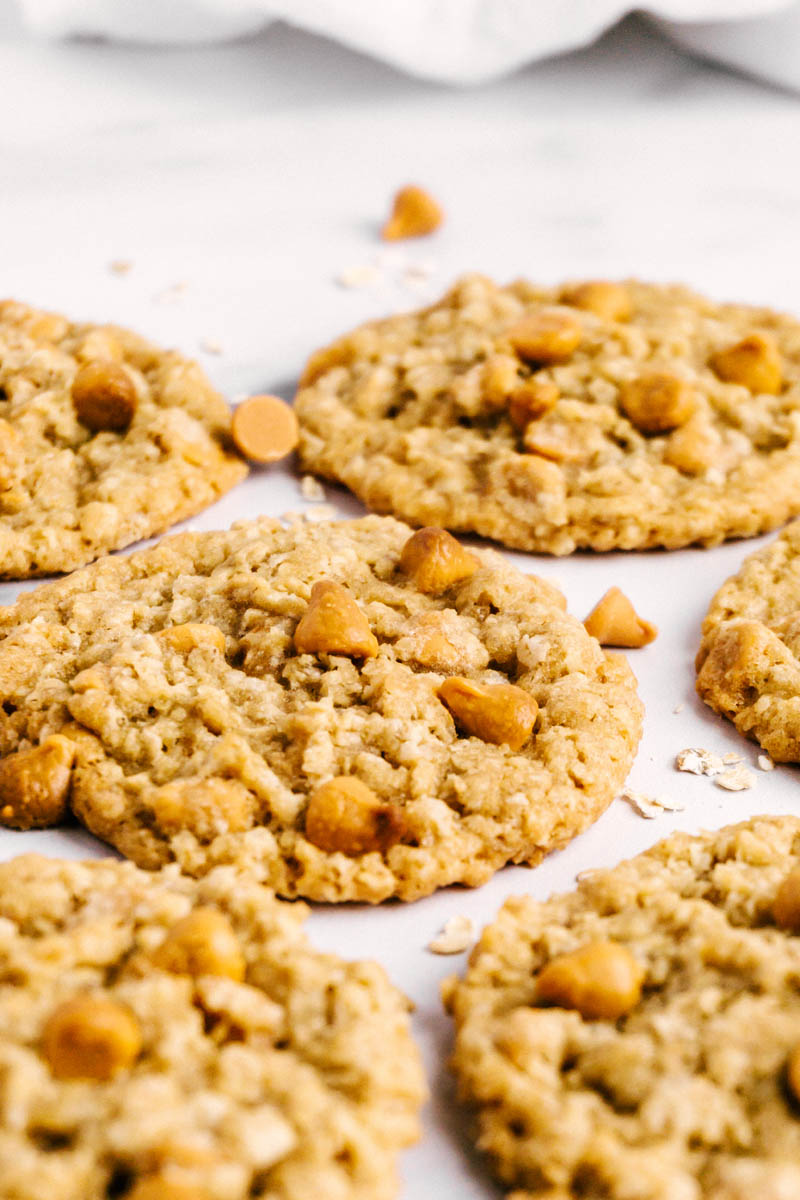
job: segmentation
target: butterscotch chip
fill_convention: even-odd
[[[459,280],[435,305],[362,326],[315,355],[295,401],[300,427],[299,455],[302,469],[345,484],[371,509],[400,516],[416,526],[441,526],[453,532],[474,532],[519,549],[565,555],[585,546],[598,551],[716,544],[726,538],[752,536],[800,514],[800,355],[800,323],[789,317],[741,305],[718,305],[682,287],[627,281],[544,287],[522,280],[502,288],[483,276]],[[763,326],[780,355],[782,386],[753,392],[709,369],[709,360],[724,347],[737,345]],[[547,459],[547,475],[530,459]]]
[[[161,1174],[144,1177],[137,1181],[125,1200],[208,1200],[209,1194],[202,1186],[195,1183],[183,1183]]]
[[[324,901],[412,899],[453,883],[478,885],[508,861],[535,862],[596,819],[620,790],[640,733],[641,709],[627,664],[604,653],[565,610],[563,595],[545,581],[524,575],[491,550],[465,551],[441,529],[430,538],[388,518],[291,525],[265,518],[223,532],[183,534],[127,558],[111,557],[85,572],[20,596],[15,605],[0,609],[0,735],[9,756],[47,729],[64,730],[75,747],[70,809],[92,831],[150,870],[174,861],[189,876],[202,876],[220,863],[245,868],[283,895]],[[469,736],[470,712],[447,708],[436,694],[447,677],[464,680],[477,724]],[[375,800],[333,804],[328,785],[342,776]],[[147,959],[183,914],[177,914],[143,955]],[[445,552],[430,560],[430,544]]]
[[[54,1076],[58,1079],[90,1079],[105,1081],[133,1064],[142,1047],[142,1036],[139,1024],[134,1015],[127,1007],[102,995],[86,994],[64,1002],[49,1016],[42,1033],[42,1052]]]
[[[333,853],[341,852],[351,857],[373,852],[384,853],[401,839],[405,829],[399,807],[382,803],[374,791],[355,776],[339,776],[321,785],[310,795],[305,820],[305,837],[320,849]]]
[[[81,863],[29,856],[0,864],[0,919],[3,985],[0,989],[0,1070],[4,1102],[0,1107],[0,1194],[6,1200],[105,1200],[116,1195],[145,1200],[296,1200],[304,1196],[348,1200],[396,1197],[397,1158],[419,1135],[419,1112],[426,1090],[419,1056],[409,1032],[408,1003],[374,962],[347,961],[315,949],[302,932],[306,906],[281,902],[248,871],[225,866],[198,882],[172,868],[152,873],[109,858]]]
[[[689,383],[669,372],[659,371],[645,373],[620,385],[620,406],[636,428],[647,435],[667,433],[688,421],[694,411],[694,391]]]
[[[631,315],[631,298],[629,290],[625,285],[608,281],[590,281],[564,288],[561,294],[562,302],[593,314],[605,320],[615,322],[628,320]]]
[[[579,345],[582,334],[581,320],[567,310],[543,308],[538,312],[522,319],[508,330],[507,336],[514,350],[524,361],[536,364],[558,363],[569,359]]]
[[[509,397],[508,414],[512,424],[519,430],[524,430],[529,423],[541,417],[554,406],[560,394],[556,385],[550,381],[538,379],[534,377],[517,387]]]
[[[379,644],[371,630],[367,619],[348,590],[340,584],[332,580],[321,580],[313,585],[306,610],[294,633],[294,645],[299,653],[321,653],[340,654],[358,658],[373,658],[378,652]]]
[[[782,881],[776,893],[773,905],[773,913],[775,921],[781,928],[800,933],[800,868],[796,868]]]
[[[622,648],[640,648],[650,643],[656,638],[658,631],[653,624],[639,617],[630,601],[618,587],[612,587],[603,596],[584,621],[584,626],[590,635],[597,638],[601,645]]]
[[[424,593],[439,593],[473,575],[479,565],[479,560],[467,550],[446,530],[438,528],[425,528],[413,534],[404,545],[400,558],[400,566],[413,580],[417,588]]]
[[[742,385],[755,394],[779,395],[783,384],[783,365],[778,344],[772,335],[760,333],[752,333],[736,343],[711,355],[709,362],[716,374],[724,381]]]
[[[637,960],[626,947],[612,941],[594,942],[552,960],[542,969],[537,980],[536,997],[539,1002],[577,1011],[585,1018],[615,1021],[633,1010],[640,1001],[642,983],[645,972]]]
[[[0,824],[19,829],[41,828],[56,824],[65,816],[75,750],[74,744],[62,735],[53,735],[31,749],[18,751],[0,760]]]
[[[136,407],[136,392],[130,377],[124,369],[115,362],[107,360],[96,360],[87,363],[78,370],[72,385],[72,400],[79,420],[94,432],[107,430],[118,431],[126,429],[132,420]]]
[[[485,684],[458,677],[446,679],[436,693],[453,715],[457,723],[469,734],[491,743],[507,745],[513,750],[520,750],[530,736],[537,718],[538,706],[536,700],[523,689],[511,684]]]
[[[381,237],[385,240],[398,240],[428,235],[436,230],[443,223],[444,215],[437,201],[423,188],[414,185],[410,185],[400,189],[394,197],[391,214],[381,231]]]
[[[291,406],[277,396],[269,395],[259,395],[246,398],[234,411],[232,421],[232,436],[237,448],[244,456],[252,461],[263,464],[275,462],[285,457],[295,449],[298,439],[297,419]]]
[[[769,915],[776,881],[800,864],[800,818],[760,818],[697,837],[680,833],[614,869],[588,871],[575,890],[542,903],[523,895],[510,898],[472,951],[463,979],[448,980],[443,993],[456,1027],[453,1061],[460,1098],[469,1104],[478,1126],[472,1134],[504,1187],[515,1197],[567,1200],[664,1200],[668,1197],[726,1200],[800,1195],[797,988],[797,934],[776,928]]]
[[[664,451],[664,462],[689,475],[701,475],[713,468],[720,456],[722,445],[720,435],[707,418],[696,419],[691,416],[684,424],[674,429],[669,435]]]
[[[791,1052],[787,1061],[787,1081],[792,1094],[796,1101],[800,1101],[800,1045],[797,1045]]]
[[[245,978],[246,964],[238,938],[228,918],[216,909],[208,907],[197,907],[172,928],[164,940],[152,954],[151,960],[156,967],[178,974],[222,976],[240,982]]]
[[[22,578],[72,570],[102,555],[158,533],[206,507],[244,477],[248,468],[230,447],[230,415],[227,405],[197,366],[172,351],[163,351],[132,332],[114,326],[82,324],[8,300],[0,312],[0,577]]]
[[[774,762],[800,762],[800,581],[800,522],[794,521],[767,547],[746,558],[739,572],[724,583],[712,600],[702,628],[702,638],[696,661],[698,694],[708,705],[733,721],[740,733],[759,742]]]
[[[170,626],[161,631],[159,637],[173,649],[180,653],[189,654],[192,650],[202,647],[212,648],[224,654],[226,645],[224,633],[216,626],[204,623],[191,622],[185,624]]]

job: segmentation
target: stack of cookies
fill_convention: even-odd
[[[126,556],[109,555],[204,508],[246,475],[245,455],[267,462],[294,444],[296,416],[268,397],[232,415],[196,366],[118,327],[82,325],[8,301],[0,307],[0,575],[16,579],[71,570],[0,609],[0,825],[40,829],[74,818],[131,862],[71,863],[26,856],[0,866],[0,1200],[381,1200],[396,1195],[396,1156],[416,1135],[425,1086],[403,998],[374,963],[348,963],[313,950],[299,928],[306,908],[286,901],[413,901],[449,884],[480,885],[508,863],[534,864],[597,820],[623,786],[639,743],[643,711],[628,661],[604,647],[642,645],[656,635],[615,588],[585,625],[569,615],[557,588],[517,569],[497,550],[459,543],[459,530],[537,553],[707,545],[768,530],[800,512],[800,324],[767,310],[713,304],[681,287],[595,282],[544,288],[467,277],[431,308],[364,326],[310,357],[295,404],[302,468],[345,484],[379,515],[312,525],[263,516],[218,532],[182,533]],[[479,1144],[517,1200],[791,1200],[800,1195],[800,821],[766,818],[696,839],[683,834],[547,903],[510,900],[474,951],[465,979],[446,984],[460,1093],[477,1114]],[[779,761],[800,761],[800,522],[746,564],[712,601],[698,660],[700,694]]]

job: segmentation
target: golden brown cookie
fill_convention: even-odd
[[[740,732],[758,741],[775,761],[800,762],[800,522],[792,522],[773,543],[747,558],[739,572],[725,583],[713,599],[703,625],[702,641],[697,657],[697,691],[708,705],[733,721]]]
[[[155,874],[111,859],[76,863],[29,855],[0,865],[0,1198],[6,1200],[105,1200],[116,1196],[139,1200],[308,1200],[309,1196],[362,1200],[388,1200],[397,1194],[396,1157],[418,1134],[418,1113],[425,1091],[421,1067],[409,1033],[406,1002],[374,962],[348,962],[313,949],[301,928],[307,909],[275,900],[271,892],[227,866],[195,883],[172,867]]]
[[[230,411],[197,365],[118,326],[83,324],[12,301],[0,303],[0,577],[21,578],[72,570],[110,551],[160,532],[207,506],[246,475],[247,467],[230,446]]]
[[[0,819],[18,827],[45,823],[67,798],[79,820],[140,865],[153,869],[174,859],[186,873],[199,876],[220,862],[249,867],[283,895],[329,900],[415,898],[451,883],[480,884],[506,862],[534,863],[599,817],[625,780],[639,738],[642,708],[626,661],[603,651],[578,621],[565,613],[562,594],[543,580],[523,575],[492,550],[467,551],[443,530],[413,531],[387,517],[360,520],[286,527],[274,519],[238,523],[228,532],[182,534],[129,557],[104,559],[67,579],[38,588],[0,612]],[[64,786],[65,749],[75,748]]]
[[[508,900],[473,952],[464,979],[447,981],[444,998],[457,1026],[453,1062],[461,1098],[476,1110],[479,1145],[514,1200],[786,1200],[800,1193],[800,1025],[797,982],[800,969],[800,819],[768,816],[697,837],[679,833],[615,869],[586,873],[576,890],[543,903],[521,896]]]
[[[744,305],[716,304],[682,287],[600,281],[545,289],[521,280],[505,288],[476,275],[461,280],[433,307],[365,325],[312,356],[302,377],[296,407],[301,426],[300,455],[305,468],[346,484],[370,507],[418,524],[479,533],[520,549],[566,554],[582,546],[601,550],[716,543],[769,530],[800,510],[800,324],[789,317]]]

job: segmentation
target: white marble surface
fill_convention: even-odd
[[[624,274],[684,279],[720,297],[750,298],[800,310],[800,166],[797,158],[800,100],[691,61],[632,21],[591,50],[468,92],[417,83],[350,53],[280,27],[250,43],[187,51],[34,43],[22,35],[7,0],[0,0],[0,227],[3,292],[91,318],[120,320],[201,357],[218,386],[230,395],[257,388],[290,394],[305,356],[314,346],[363,318],[417,302],[396,271],[385,271],[381,288],[345,291],[334,283],[342,269],[371,261],[380,250],[376,232],[391,193],[402,182],[421,180],[441,198],[449,217],[440,235],[402,251],[411,262],[434,264],[433,291],[465,269],[479,268],[502,278],[524,273],[543,279]],[[571,886],[577,871],[642,849],[672,829],[716,826],[754,811],[798,811],[797,772],[787,766],[759,776],[754,790],[733,795],[672,768],[675,751],[690,745],[741,751],[752,765],[756,750],[694,699],[692,663],[702,616],[711,594],[755,543],[704,551],[515,560],[563,584],[572,607],[581,617],[611,583],[621,584],[662,633],[651,647],[631,655],[647,707],[646,733],[631,777],[634,787],[684,800],[686,811],[647,822],[618,801],[592,830],[536,870],[507,869],[478,892],[451,890],[411,906],[316,908],[309,923],[313,939],[344,954],[376,956],[416,1002],[415,1029],[426,1058],[433,1094],[422,1143],[403,1158],[404,1200],[477,1199],[498,1195],[470,1148],[466,1123],[453,1108],[444,1064],[450,1036],[437,999],[438,981],[463,960],[435,958],[423,948],[447,916],[463,911],[483,923],[512,890],[542,895]],[[208,529],[255,511],[278,513],[303,506],[289,470],[262,470],[194,523]],[[0,858],[27,849],[74,854],[103,852],[86,834],[0,834]],[[331,499],[344,514],[360,511],[357,503],[332,490]],[[200,353],[201,338],[218,339],[222,355]],[[108,271],[114,258],[133,262],[127,276]],[[181,282],[186,288],[167,302],[158,294]],[[0,602],[9,603],[18,588],[4,585]]]

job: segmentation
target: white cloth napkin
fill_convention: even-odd
[[[382,59],[414,75],[454,83],[479,83],[506,73],[525,63],[587,44],[636,6],[629,0],[18,0],[29,28],[45,36],[56,37],[81,34],[150,42],[192,43],[232,38],[257,30],[277,19],[327,36]],[[647,12],[658,19],[667,33],[689,48],[787,84],[800,87],[800,0],[652,0]]]

